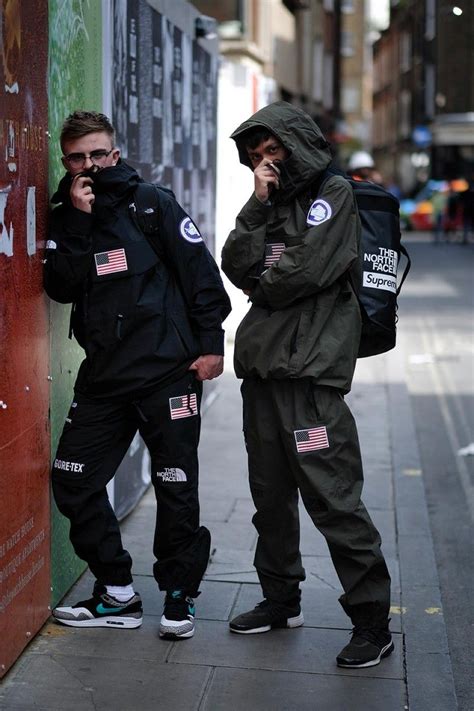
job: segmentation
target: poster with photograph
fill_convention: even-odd
[[[209,247],[213,252],[214,242],[217,82],[217,56],[206,51],[196,40],[143,0],[129,0],[126,4],[115,0],[113,10],[113,120],[117,130],[117,142],[125,159],[136,168],[144,178],[172,189],[180,203],[196,222]]]

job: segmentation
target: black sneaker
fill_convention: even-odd
[[[195,608],[193,599],[180,590],[167,592],[165,600],[163,614],[160,621],[159,630],[160,637],[167,639],[183,639],[193,637],[195,626],[194,622]]]
[[[52,612],[53,617],[62,624],[75,627],[97,627],[136,628],[142,625],[143,610],[140,595],[136,592],[127,602],[121,602],[107,593],[105,588],[95,585],[92,598],[79,602],[72,607],[68,606],[56,607]]]
[[[378,665],[382,659],[390,655],[394,649],[392,638],[388,627],[384,629],[355,626],[352,631],[352,638],[348,645],[346,645],[337,657],[337,666],[347,668],[363,668]]]
[[[276,628],[293,628],[298,627],[304,624],[304,620],[299,602],[292,605],[285,605],[284,603],[272,602],[265,599],[252,610],[235,617],[229,624],[230,631],[241,634],[254,634],[266,632]]]

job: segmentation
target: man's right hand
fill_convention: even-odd
[[[79,175],[77,175],[73,180],[70,191],[70,195],[73,206],[78,209],[85,212],[90,213],[92,212],[92,204],[94,203],[95,197],[91,187],[93,182],[90,177]]]
[[[264,158],[259,165],[254,170],[255,194],[257,198],[260,202],[265,203],[269,200],[272,190],[279,188],[279,177],[280,171],[276,164]]]

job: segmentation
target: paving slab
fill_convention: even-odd
[[[267,634],[247,635],[232,634],[225,622],[204,621],[199,625],[199,629],[193,639],[193,644],[175,644],[168,657],[168,662],[184,664],[200,663],[206,666],[303,672],[314,674],[329,674],[396,679],[404,680],[401,637],[394,634],[395,651],[381,664],[375,667],[355,670],[338,668],[335,662],[335,657],[348,640],[347,631],[319,628],[302,627],[295,629],[276,629]]]
[[[14,681],[5,692],[0,704],[0,709],[10,710],[23,709],[44,709],[49,711],[123,711],[161,709],[174,709],[195,711],[196,701],[203,694],[209,679],[210,669],[204,666],[187,665],[184,675],[182,667],[167,664],[128,658],[126,665],[122,660],[112,659],[106,655],[98,659],[78,659],[77,654],[30,655],[18,673]]]
[[[212,676],[201,711],[286,711],[314,711],[318,709],[330,711],[365,711],[398,710],[404,708],[404,684],[398,680],[390,679],[352,678],[348,676],[339,676],[245,669],[235,669],[217,668]]]
[[[158,618],[154,616],[144,616],[143,625],[137,629],[128,629],[90,628],[84,629],[62,625],[53,621],[47,622],[30,647],[31,653],[43,655],[54,655],[58,654],[75,656],[79,658],[99,659],[103,657],[125,661],[131,659],[165,663],[172,642],[160,639],[158,633]]]

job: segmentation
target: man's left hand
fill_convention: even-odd
[[[224,358],[220,355],[207,354],[199,356],[191,365],[188,370],[196,371],[196,378],[201,381],[207,380],[211,380],[219,376],[223,371]]]

